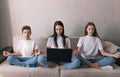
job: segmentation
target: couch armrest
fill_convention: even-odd
[[[0,50],[0,63],[1,63],[6,60],[7,57],[3,56],[3,51],[7,51],[12,53],[13,51],[13,47],[12,46],[8,46],[6,47],[5,47],[1,49]]]
[[[119,49],[119,46],[118,46],[113,43],[109,41],[102,41],[103,47],[106,52],[111,53],[116,53],[118,47]]]

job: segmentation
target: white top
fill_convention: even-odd
[[[19,40],[17,44],[17,50],[21,52],[23,58],[24,57],[30,57],[34,56],[33,51],[37,49],[38,49],[38,45],[34,42],[36,41],[31,40],[27,40],[21,39],[23,40]]]
[[[58,36],[57,39],[58,48],[67,48],[71,48],[70,39],[71,38],[66,38],[65,41],[66,39],[66,43],[65,47],[64,47],[63,42],[63,38],[60,36]],[[50,48],[56,48],[54,41],[54,37],[49,37],[47,43],[47,47],[50,46],[52,47]]]
[[[82,36],[84,37],[80,37],[78,42],[77,47],[82,47],[81,54],[81,56],[85,57],[83,58],[91,59],[97,57],[99,52],[97,51],[99,50],[103,50],[103,47],[101,41],[98,37],[88,36]]]

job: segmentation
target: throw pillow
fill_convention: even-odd
[[[13,52],[13,48],[11,47],[5,47],[1,49],[0,52],[0,63],[1,63],[6,60],[7,57],[3,56],[3,51],[7,51],[12,53]]]

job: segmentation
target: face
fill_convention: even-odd
[[[31,34],[30,30],[28,29],[24,29],[22,35],[23,33],[23,37],[26,39],[29,39]]]
[[[60,36],[61,35],[63,31],[63,27],[59,25],[58,24],[55,28],[57,35]]]
[[[93,36],[94,30],[94,26],[93,25],[89,25],[86,30],[87,31],[87,35]]]

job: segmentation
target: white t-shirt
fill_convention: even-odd
[[[57,39],[58,48],[65,48],[66,47],[67,48],[71,48],[70,39],[68,38],[64,39],[66,40],[66,44],[65,47],[64,47],[63,42],[63,38],[60,36],[58,36]],[[49,37],[47,42],[47,46],[51,46],[51,48],[56,48],[54,41],[54,37]]]
[[[98,37],[88,36],[82,36],[84,37],[80,37],[78,42],[77,47],[81,47],[82,48],[81,52],[81,56],[85,57],[83,58],[91,59],[97,57],[99,52],[97,51],[99,50],[103,50],[103,47],[101,42],[99,38]]]
[[[27,40],[21,39],[23,40],[19,40],[17,44],[17,50],[21,52],[23,58],[24,57],[30,57],[34,56],[33,51],[37,49],[38,49],[38,45],[34,42],[36,41],[34,41],[30,39],[31,40]]]

